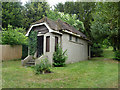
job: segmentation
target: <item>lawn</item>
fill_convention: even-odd
[[[118,63],[116,60],[112,60],[113,54],[112,50],[110,49],[105,49],[104,52],[104,57],[100,57],[94,58],[90,60],[82,61],[77,63],[71,64],[69,64],[65,67],[60,67],[52,68],[53,73],[41,75],[35,75],[30,67],[22,67],[21,65],[21,61],[7,61],[3,62],[2,69],[2,79],[3,77],[2,84],[3,88],[118,88]]]

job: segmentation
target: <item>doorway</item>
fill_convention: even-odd
[[[44,49],[43,44],[44,40],[44,36],[38,36],[37,39],[37,57],[40,57],[43,53],[43,47]]]

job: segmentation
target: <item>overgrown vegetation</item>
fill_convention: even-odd
[[[22,28],[18,28],[12,29],[14,28],[10,25],[8,25],[8,28],[4,28],[1,30],[4,30],[0,33],[2,33],[2,36],[1,41],[2,39],[1,44],[2,44],[5,45],[3,44],[14,45],[27,45],[27,38],[24,34],[25,30]]]
[[[115,59],[119,61],[120,61],[120,51],[115,51]]]
[[[93,43],[91,47],[91,56],[94,57],[98,57],[102,56],[103,51],[101,45],[97,43]]]
[[[67,59],[66,51],[68,50],[63,51],[59,43],[56,48],[56,50],[53,54],[53,61],[54,61],[53,65],[56,67],[58,67],[65,66],[65,62]]]
[[[35,31],[31,31],[29,37],[29,41],[28,45],[29,49],[29,55],[34,55],[37,49],[37,33],[39,32]]]
[[[44,59],[41,59],[39,64],[37,64],[33,67],[35,72],[35,74],[42,74],[47,73],[51,73],[51,68],[50,70],[51,66],[47,58]]]

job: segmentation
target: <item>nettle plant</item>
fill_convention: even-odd
[[[65,61],[66,61],[68,57],[66,53],[67,51],[68,50],[63,51],[59,43],[56,48],[56,50],[53,54],[53,61],[54,61],[53,65],[56,67],[60,67],[65,66]]]

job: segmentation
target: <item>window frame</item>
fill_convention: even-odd
[[[69,38],[69,40],[72,41],[72,35],[70,33]]]
[[[75,37],[75,41],[78,42],[78,37]]]
[[[57,50],[56,46],[57,48],[59,38],[56,36],[55,37],[55,51]]]
[[[50,52],[50,36],[46,36],[46,52]]]

